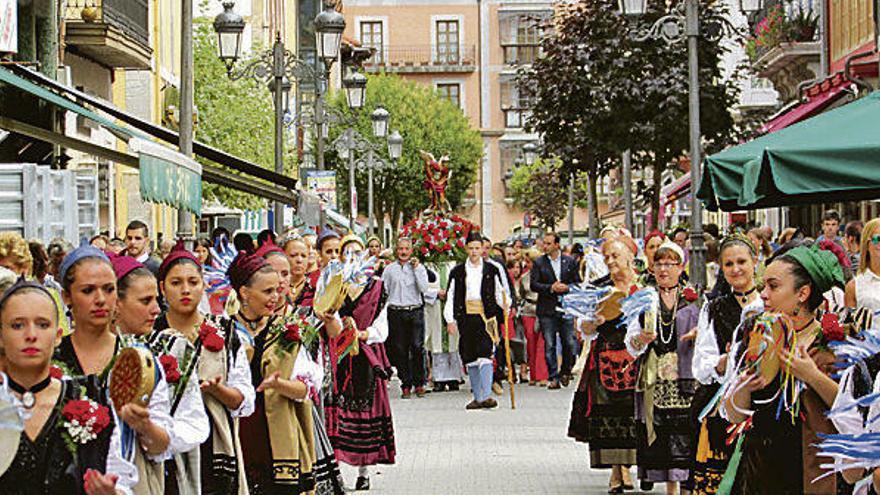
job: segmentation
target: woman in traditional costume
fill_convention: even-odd
[[[385,349],[384,342],[389,334],[382,280],[372,275],[364,287],[349,287],[339,314],[345,324],[355,325],[359,342],[359,351],[357,355],[350,355],[339,362],[333,376],[334,382],[325,405],[325,415],[328,435],[338,460],[359,468],[355,490],[366,490],[370,489],[369,466],[380,464],[393,464],[395,459],[395,444],[391,411],[387,387],[392,371]],[[340,241],[343,263],[364,252],[363,242],[354,235],[348,235]],[[338,337],[331,342],[331,349],[340,349],[343,337]]]
[[[320,495],[335,495],[344,493],[344,487],[341,474],[324,422],[324,413],[322,401],[323,392],[312,397],[315,455],[312,467],[316,485],[315,492]],[[280,304],[276,311],[276,315],[283,317],[291,315],[296,311],[301,317],[312,313],[307,307],[294,305],[290,292],[290,280],[291,268],[288,255],[271,241],[267,241],[257,250],[256,254],[263,257],[276,271],[281,279],[278,287]],[[311,361],[310,367],[317,370],[324,370],[321,362],[312,358],[310,352],[302,352],[303,359]],[[316,380],[317,385],[324,391],[323,380]],[[304,262],[300,274],[301,278],[305,279]]]
[[[113,319],[117,309],[117,278],[109,258],[102,251],[85,244],[70,252],[63,260],[59,273],[62,283],[64,303],[68,306],[74,332],[63,338],[55,351],[54,361],[70,377],[96,376],[102,387],[108,389],[110,368],[117,354],[126,345],[113,328]],[[136,433],[135,438],[123,441],[123,448],[138,469],[138,482],[132,491],[137,494],[158,495],[164,493],[164,471],[156,467],[166,459],[171,437],[169,433],[172,427],[169,393],[164,371],[151,354],[159,374],[145,407],[133,402],[116,409],[116,413],[124,423]]]
[[[635,397],[638,473],[644,489],[656,482],[666,482],[666,494],[677,495],[680,484],[682,493],[690,493],[689,470],[692,466],[693,434],[689,412],[696,385],[691,369],[699,310],[694,302],[697,298],[696,292],[682,283],[681,276],[684,270],[684,254],[679,245],[666,241],[655,252],[651,265],[659,298],[656,305],[629,323],[625,340],[628,352],[638,358],[639,374]]]
[[[247,494],[247,481],[245,476],[239,431],[239,419],[253,413],[255,392],[251,382],[250,367],[244,348],[229,318],[213,317],[198,310],[198,304],[205,292],[202,265],[196,257],[178,245],[163,261],[158,272],[160,289],[169,309],[156,320],[151,340],[163,346],[171,344],[169,349],[186,351],[175,353],[181,370],[193,370],[194,375],[190,380],[190,384],[200,390],[208,433],[207,441],[201,442],[197,456],[189,456],[198,462],[202,494]],[[190,346],[173,345],[177,339],[184,339]]]
[[[624,340],[627,329],[621,325],[623,314],[619,315],[606,321],[599,315],[596,321],[581,328],[592,337],[587,362],[574,396],[568,435],[578,441],[588,443],[590,452],[590,466],[594,469],[611,469],[609,484],[609,493],[621,493],[626,489],[634,488],[628,467],[636,463],[636,439],[634,415],[634,392],[637,375],[633,357],[628,353]],[[603,243],[602,252],[610,275],[596,282],[597,286],[609,286],[628,295],[638,280],[633,265],[633,252],[628,244],[616,237]]]
[[[139,343],[148,345],[162,367],[169,392],[171,422],[169,446],[165,454],[165,465],[159,464],[152,465],[158,476],[165,476],[165,494],[202,494],[198,465],[198,448],[209,436],[209,426],[199,386],[198,372],[195,368],[195,349],[181,333],[153,333],[153,326],[160,313],[156,277],[143,265],[131,257],[113,255],[111,262],[118,278],[117,283],[118,302],[116,323],[119,335],[130,337]]]
[[[843,286],[843,272],[836,256],[815,246],[799,246],[773,258],[765,270],[763,297],[766,313],[746,319],[738,332],[728,361],[726,379],[730,385],[723,404],[723,410],[729,420],[743,429],[721,486],[732,485],[731,493],[779,495],[792,494],[836,494],[836,480],[832,476],[813,482],[822,473],[816,447],[818,432],[833,433],[834,429],[825,414],[837,395],[838,386],[816,362],[826,362],[828,351],[823,349],[829,339],[817,319],[823,296],[832,286]],[[758,342],[767,343],[763,351]]]
[[[91,495],[130,494],[137,479],[137,468],[121,456],[120,430],[96,376],[62,380],[52,369],[51,359],[62,334],[55,298],[41,285],[20,280],[0,296],[0,346],[4,351],[4,375],[0,372],[0,407],[6,420],[14,418],[23,423],[23,430],[5,438],[13,439],[14,445],[4,444],[1,456],[12,461],[0,468],[0,492],[10,495],[55,494],[86,494]],[[73,427],[73,420],[81,421],[84,427]]]
[[[294,307],[304,306],[310,305],[311,300],[314,296],[314,287],[309,284],[309,278],[307,275],[309,251],[309,247],[303,239],[299,238],[293,238],[286,241],[283,248],[290,265],[290,294],[289,298]]]
[[[241,252],[229,268],[228,275],[241,307],[234,317],[236,329],[249,350],[252,382],[256,388],[255,413],[241,421],[241,438],[250,494],[287,494],[314,493],[316,486],[313,465],[315,454],[313,410],[309,397],[317,395],[320,390],[321,372],[307,356],[303,348],[299,330],[275,314],[278,297],[279,275],[263,258],[247,252]],[[338,334],[340,327],[335,318],[321,316],[325,327],[331,335]]]
[[[525,252],[523,258],[524,272],[517,285],[520,304],[519,317],[525,330],[527,362],[529,373],[529,378],[528,382],[530,386],[546,386],[549,375],[544,350],[544,339],[543,334],[537,326],[536,303],[537,305],[538,294],[530,289],[530,279],[533,262],[541,254],[538,250],[533,248]]]
[[[718,391],[727,366],[729,348],[737,328],[746,315],[763,312],[763,301],[759,296],[755,282],[757,252],[749,239],[741,234],[735,234],[720,242],[719,257],[722,272],[728,288],[723,294],[705,303],[700,313],[697,329],[696,346],[693,359],[693,374],[699,383],[691,407],[691,418],[697,428],[695,462],[692,475],[694,495],[710,495],[716,493],[734,447],[727,443],[729,423],[718,414],[714,404],[710,405]]]

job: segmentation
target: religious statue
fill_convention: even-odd
[[[451,207],[446,197],[446,190],[451,174],[451,170],[446,164],[449,159],[449,155],[444,155],[438,160],[434,158],[433,154],[420,149],[420,155],[425,162],[425,168],[426,178],[422,185],[431,193],[431,207],[426,212],[435,211],[445,212],[451,211]]]

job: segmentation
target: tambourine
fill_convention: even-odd
[[[314,311],[321,314],[325,314],[334,313],[340,309],[344,303],[347,287],[343,280],[342,274],[339,273],[332,276],[327,284],[322,288],[322,292],[316,296],[313,305]]]
[[[142,345],[123,348],[118,354],[110,373],[109,382],[109,394],[114,408],[118,411],[127,404],[134,403],[146,408],[159,377],[159,372],[150,350]]]
[[[748,344],[745,359],[747,364],[757,367],[757,372],[768,382],[775,378],[779,370],[780,364],[779,351],[785,347],[790,327],[781,315],[769,313],[765,313],[758,318],[753,327],[749,332],[747,339]]]
[[[614,289],[606,296],[598,302],[596,309],[596,315],[603,317],[605,321],[611,321],[619,317],[622,313],[621,302],[627,295],[625,292],[618,289]]]

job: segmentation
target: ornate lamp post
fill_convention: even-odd
[[[329,81],[329,72],[333,62],[338,58],[342,32],[345,26],[344,17],[328,5],[315,19],[315,26],[318,55],[324,63],[325,73],[321,75],[309,64],[285,49],[280,33],[276,33],[272,49],[266,51],[238,71],[233,69],[240,56],[241,40],[245,25],[243,18],[233,10],[234,2],[223,3],[224,11],[215,17],[214,28],[217,33],[219,58],[226,64],[228,76],[232,81],[248,77],[268,85],[273,94],[275,110],[275,173],[284,174],[283,159],[284,146],[283,141],[284,115],[288,108],[291,81],[313,81],[318,92],[315,104],[315,114],[320,117],[323,113],[323,82]],[[277,233],[284,229],[284,204],[277,200],[274,205],[274,228]],[[323,169],[323,137],[319,127],[317,135],[317,160],[319,169]]]
[[[680,0],[669,12],[658,19],[651,26],[640,26],[633,35],[635,41],[662,40],[670,45],[686,39],[688,47],[690,159],[691,167],[690,171],[692,204],[690,237],[691,245],[689,275],[692,283],[702,289],[706,288],[706,256],[703,236],[702,213],[702,205],[697,198],[696,190],[700,183],[701,163],[701,143],[698,60],[698,41],[701,36],[711,42],[717,42],[725,32],[736,31],[735,27],[722,17],[712,15],[705,19],[707,27],[701,34],[699,12],[700,4],[699,0]],[[637,16],[645,14],[648,0],[619,0],[619,6],[623,14]],[[746,14],[760,9],[762,0],[740,0],[740,6]]]

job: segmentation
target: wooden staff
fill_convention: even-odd
[[[515,389],[513,375],[514,377],[511,361],[509,330],[509,320],[508,316],[509,312],[506,292],[502,292],[504,304],[503,311],[504,315],[504,330],[505,352],[507,371],[507,376],[510,387],[510,391],[511,409],[516,409],[515,400]]]

